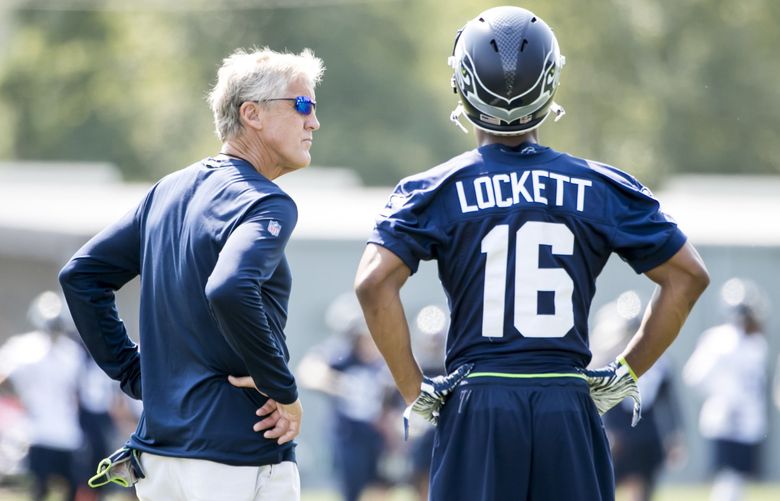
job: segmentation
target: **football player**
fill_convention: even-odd
[[[635,399],[635,422],[641,410],[636,378],[648,370],[675,338],[693,305],[710,280],[701,258],[674,222],[664,214],[650,191],[628,174],[613,167],[560,152],[539,143],[538,127],[552,116],[555,121],[565,112],[554,100],[564,62],[554,33],[542,19],[523,8],[510,6],[487,9],[458,31],[450,63],[454,72],[452,85],[460,101],[451,118],[459,125],[462,116],[475,128],[477,148],[399,183],[377,221],[358,268],[355,285],[369,328],[411,410],[438,424],[431,469],[430,500],[599,500],[615,498],[609,450],[599,415],[629,396]],[[635,336],[618,358],[600,370],[589,371],[588,315],[597,277],[613,251],[659,287]],[[425,378],[414,357],[399,291],[422,260],[435,260],[452,311],[446,349],[447,376]]]
[[[766,438],[768,430],[768,399],[767,376],[769,369],[769,346],[764,325],[769,306],[766,294],[755,282],[734,276],[721,286],[721,303],[728,320],[703,332],[683,371],[684,381],[700,392],[704,398],[699,417],[699,430],[708,442],[711,449],[713,484],[710,501],[731,501],[743,499],[746,482],[761,472],[761,447]]]

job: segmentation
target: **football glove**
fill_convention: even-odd
[[[590,393],[600,415],[602,415],[629,396],[634,401],[632,422],[630,426],[635,427],[641,418],[641,398],[635,374],[623,357],[620,357],[607,366],[593,370],[584,370]]]
[[[145,478],[145,474],[139,460],[140,452],[134,449],[124,446],[113,453],[108,457],[100,461],[95,475],[89,479],[88,484],[91,488],[96,488],[110,483],[114,483],[126,488],[133,486],[140,479]]]
[[[435,425],[437,424],[440,411],[446,402],[448,396],[466,376],[470,373],[473,368],[473,364],[466,364],[459,367],[451,373],[445,376],[444,375],[431,378],[424,376],[421,384],[420,393],[413,403],[404,410],[404,433],[405,439],[408,438],[409,418],[412,411],[420,415],[427,421]]]

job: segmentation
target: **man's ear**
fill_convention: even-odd
[[[264,113],[260,103],[250,101],[246,101],[240,105],[239,112],[240,120],[243,126],[257,130],[262,129]]]

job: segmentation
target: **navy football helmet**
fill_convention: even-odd
[[[470,21],[458,32],[449,62],[454,71],[451,84],[461,100],[450,119],[466,132],[458,117],[462,114],[477,128],[496,135],[517,135],[535,129],[552,113],[559,119],[565,112],[553,100],[566,59],[561,55],[555,35],[545,22],[528,10],[512,6],[490,8]]]

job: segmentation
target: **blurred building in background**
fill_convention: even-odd
[[[116,172],[106,165],[72,165],[67,168],[11,163],[0,167],[0,340],[25,329],[26,307],[39,291],[58,288],[56,277],[61,266],[88,238],[138,202],[149,185],[118,182]],[[391,188],[365,187],[349,170],[309,168],[285,177],[280,183],[293,197],[299,206],[299,222],[288,248],[288,257],[298,285],[291,299],[287,332],[293,367],[311,347],[321,343],[329,331],[324,322],[326,310],[335,296],[351,288],[356,266],[373,223],[373,217],[386,202]],[[680,176],[672,179],[657,194],[664,208],[674,215],[702,254],[716,285],[735,275],[752,279],[765,290],[772,304],[780,304],[780,217],[780,178],[757,177]],[[305,488],[333,484],[321,465],[330,461],[321,424],[328,414],[327,401],[303,390],[306,418],[299,441],[299,464]],[[695,435],[697,411],[702,401],[695,395],[685,397],[683,407],[690,459],[686,467],[661,479],[679,482],[701,481],[706,478],[707,452],[705,444]],[[669,354],[676,360],[686,360],[693,350],[699,333],[711,326],[720,308],[717,287],[711,288],[702,298]],[[429,304],[446,304],[433,265],[425,263],[404,288],[403,298],[410,314]],[[592,312],[627,289],[635,289],[643,297],[649,297],[653,288],[640,277],[627,280],[619,262],[610,261],[600,278]],[[770,416],[770,434],[765,449],[766,479],[780,482],[780,414],[775,409]],[[136,291],[121,290],[118,295],[120,311],[132,336],[138,335]],[[772,360],[780,351],[780,317],[770,316],[766,323]],[[132,281],[125,289],[135,289],[138,281]]]

